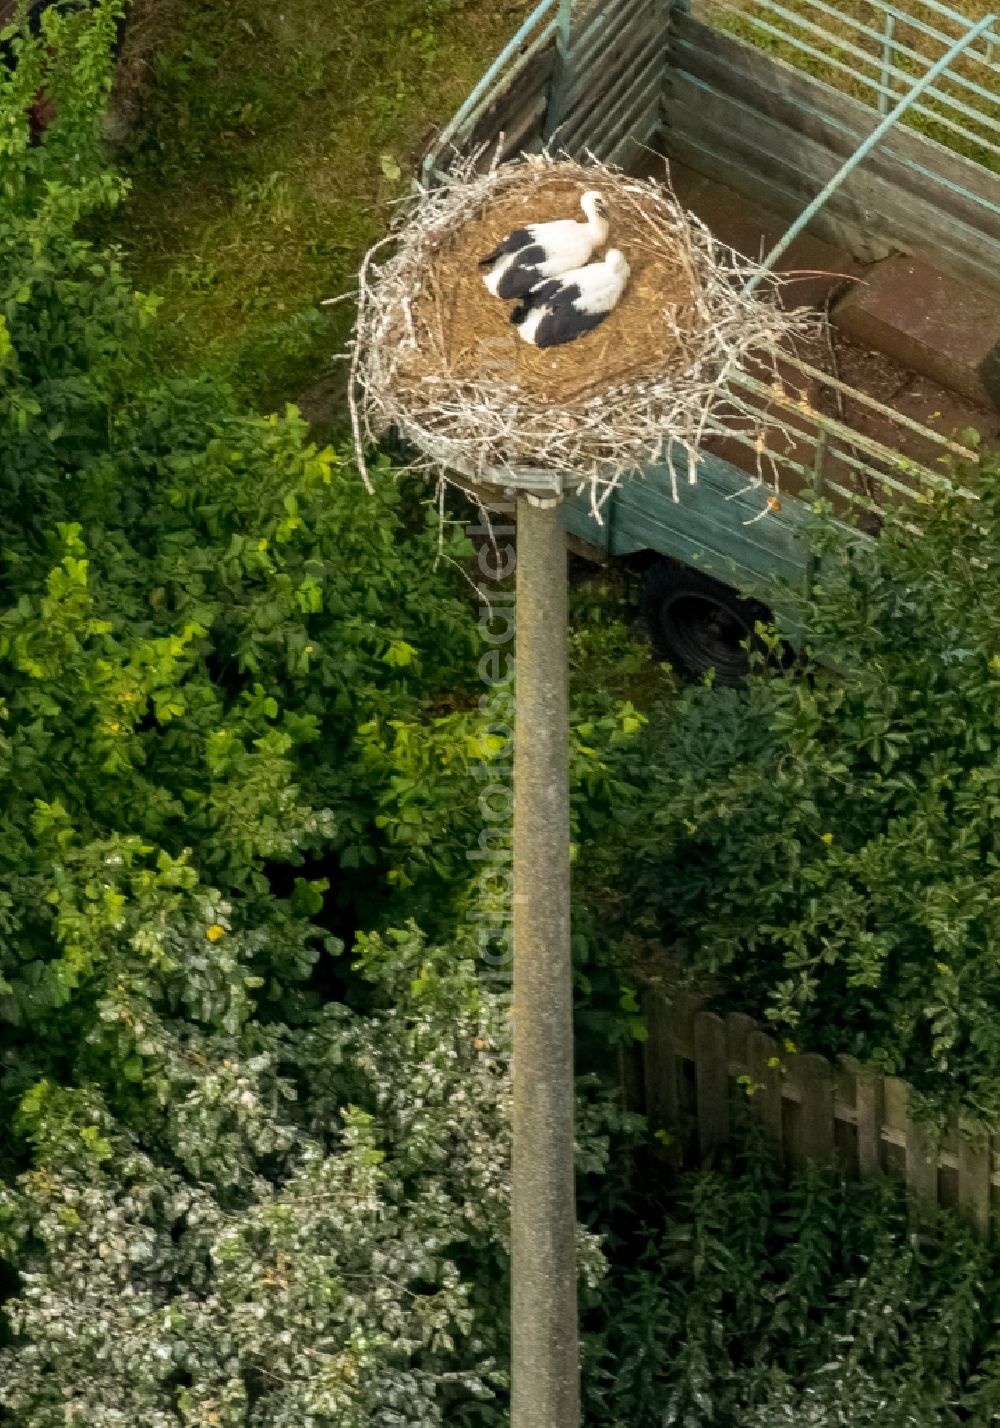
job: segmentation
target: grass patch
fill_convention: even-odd
[[[160,358],[171,370],[222,368],[256,401],[268,405],[299,394],[330,374],[330,358],[342,345],[352,317],[347,307],[320,310],[319,301],[349,288],[361,253],[384,229],[394,202],[405,195],[415,155],[436,126],[446,121],[529,7],[523,0],[373,0],[353,5],[341,0],[244,0],[238,7],[221,0],[137,0],[123,63],[118,107],[128,122],[121,158],[133,184],[131,198],[104,235],[122,244],[136,282],[165,296],[159,330]]]

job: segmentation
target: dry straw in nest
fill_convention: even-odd
[[[745,285],[760,267],[716,241],[702,223],[681,208],[667,185],[653,180],[638,181],[596,162],[585,165],[545,155],[477,172],[475,158],[460,164],[441,187],[421,194],[362,263],[350,389],[358,459],[364,472],[364,445],[394,427],[420,452],[414,464],[429,473],[503,486],[529,484],[554,492],[590,483],[595,513],[621,475],[658,459],[667,460],[677,496],[677,462],[693,482],[707,422],[762,437],[764,417],[728,383],[736,368],[772,366],[775,345],[804,325],[801,312],[785,312],[776,300],[780,281],[768,272],[753,297],[744,294]],[[598,328],[564,347],[538,350],[521,341],[509,320],[509,307],[486,291],[477,261],[513,228],[559,217],[580,218],[579,196],[589,188],[603,193],[609,213],[609,244],[623,250],[632,272],[620,304]]]

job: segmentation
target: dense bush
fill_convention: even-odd
[[[49,9],[43,44],[21,44],[18,68],[0,72],[0,425],[0,1127],[0,1249],[8,1266],[0,1418],[26,1428],[163,1424],[414,1425],[500,1422],[506,1330],[505,1075],[483,1031],[474,946],[460,930],[480,823],[475,767],[489,750],[478,698],[476,610],[454,565],[469,549],[383,462],[371,496],[344,455],[314,445],[298,416],[256,417],[216,380],[166,380],[149,361],[145,336],[157,303],[133,293],[117,262],[80,237],[80,220],[120,192],[103,167],[99,128],[113,5],[66,16]],[[603,754],[634,740],[638,717],[600,701],[577,737],[578,827],[608,819],[615,777]],[[58,118],[39,146],[30,145],[25,110],[44,75]],[[584,1164],[602,1164],[599,1108],[580,1131]],[[368,925],[384,933],[360,938],[361,970],[352,970],[337,935]],[[441,936],[390,932],[418,912]]]
[[[210,1023],[202,1006],[170,1019],[132,988],[102,1002],[93,1042],[112,1044],[124,1064],[139,1063],[129,1091],[110,1098],[92,1083],[72,1090],[40,1081],[22,1101],[19,1126],[35,1150],[35,1166],[0,1196],[0,1245],[20,1266],[22,1289],[7,1309],[19,1346],[0,1356],[0,1399],[20,1428],[259,1424],[274,1428],[364,1428],[502,1422],[503,1410],[485,1403],[504,1382],[507,1279],[508,1085],[504,1062],[492,1059],[482,1038],[474,962],[455,948],[434,949],[412,931],[362,941],[360,967],[391,1005],[369,1017],[332,1004],[297,1032],[251,1019],[237,942],[217,964],[218,994]],[[204,981],[204,958],[168,903],[168,931],[189,960],[167,972],[147,960],[145,985]],[[598,1106],[582,1123],[581,1164],[592,1171],[603,1168],[605,1148]],[[601,1267],[596,1244],[581,1234],[581,1272],[593,1283]]]
[[[815,1170],[786,1181],[768,1158],[751,1145],[733,1164],[687,1173],[655,1207],[645,1230],[627,1221],[590,1323],[585,1420],[589,1428],[706,1428],[946,1428],[963,1423],[986,1428],[1000,1410],[1000,1371],[997,1358],[997,1255],[947,1214],[913,1226],[902,1193],[883,1182],[848,1183]]]
[[[473,944],[457,930],[469,908],[479,764],[491,750],[476,687],[476,614],[453,567],[468,547],[383,465],[372,497],[343,453],[315,446],[297,415],[253,416],[216,380],[168,381],[149,364],[145,336],[158,304],[132,291],[116,260],[80,238],[80,220],[119,195],[98,138],[113,4],[67,20],[50,10],[46,35],[0,83],[0,649],[0,1248],[10,1268],[0,1414],[20,1428],[251,1425],[493,1428],[504,1421],[506,1080],[483,1035]],[[841,674],[756,684],[743,695],[696,692],[656,735],[647,763],[634,708],[592,689],[578,707],[573,757],[579,985],[609,1011],[605,921],[663,928],[689,963],[721,973],[748,1003],[875,1056],[992,1111],[997,1093],[993,938],[997,575],[967,559],[989,551],[998,500],[986,491],[976,511],[946,500],[926,510],[921,541],[896,528],[872,557],[831,555],[806,624]],[[596,1425],[810,1422],[832,1428],[848,1394],[857,1418],[923,1428],[961,1411],[986,1423],[995,1393],[981,1326],[994,1307],[978,1282],[993,1266],[969,1241],[938,1228],[908,1241],[893,1200],[812,1180],[785,1192],[761,1166],[728,1182],[712,1171],[686,1182],[669,1208],[675,1226],[648,1242],[625,1232],[614,1247],[622,1267],[596,1309],[588,1375],[589,1412]],[[616,1120],[596,1100],[581,1121],[580,1167],[601,1178]],[[44,73],[59,116],[41,145],[31,148],[24,113]],[[372,926],[351,972],[337,935]],[[581,1264],[593,1289],[601,1266],[593,1240],[581,1236]]]
[[[995,1123],[1000,1119],[1000,559],[1000,497],[996,466],[986,461],[976,482],[977,502],[943,493],[906,517],[890,518],[878,544],[843,543],[832,530],[819,535],[823,547],[816,589],[799,611],[811,657],[786,677],[759,676],[743,691],[697,689],[663,715],[651,736],[646,785],[624,854],[606,877],[624,897],[629,926],[661,939],[683,965],[714,977],[727,1006],[768,1014],[814,1049],[858,1054],[916,1082],[940,1107],[956,1101]]]
[[[0,387],[0,415],[16,433],[0,454],[3,547],[0,598],[0,772],[5,812],[0,835],[4,917],[0,931],[0,1011],[33,1048],[13,1065],[14,1088],[72,1052],[92,1013],[91,986],[116,980],[114,947],[139,931],[131,925],[146,888],[174,879],[207,909],[200,927],[253,928],[254,972],[272,1001],[309,966],[319,929],[306,921],[323,904],[324,878],[285,875],[309,855],[335,883],[341,866],[380,865],[376,846],[379,776],[370,769],[359,725],[417,718],[424,701],[474,666],[474,623],[467,605],[434,566],[438,533],[411,517],[404,493],[389,479],[369,498],[353,470],[329,450],[316,450],[296,416],[263,419],[242,414],[216,386],[156,384],[136,351],[118,386],[101,362],[108,302],[128,316],[114,342],[117,363],[141,341],[138,312],[118,275],[93,254],[75,275],[73,254],[32,248],[42,278],[24,284],[6,310],[10,347]],[[49,373],[58,397],[30,370],[36,332],[59,325],[66,335],[43,353],[73,371]],[[41,396],[27,413],[20,384]]]

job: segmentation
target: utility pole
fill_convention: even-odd
[[[579,1395],[574,1148],[574,1076],[570,934],[569,767],[566,538],[557,502],[541,506],[521,491],[517,501],[517,593],[513,859],[513,942],[512,1361],[512,1428],[579,1428]]]

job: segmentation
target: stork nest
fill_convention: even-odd
[[[758,437],[765,423],[761,413],[728,384],[737,368],[771,366],[781,339],[804,328],[803,313],[784,311],[776,299],[781,280],[765,272],[754,295],[743,288],[760,267],[715,240],[703,223],[681,208],[666,183],[634,180],[600,163],[581,164],[544,155],[478,172],[475,157],[460,164],[439,189],[421,193],[362,263],[350,392],[358,459],[364,472],[364,445],[394,427],[418,450],[415,466],[440,476],[557,492],[590,482],[595,512],[623,473],[660,458],[669,462],[676,496],[677,463],[692,482],[705,432],[720,425]],[[509,321],[510,306],[491,295],[484,286],[479,261],[515,226],[562,217],[581,218],[579,198],[589,188],[602,192],[609,212],[609,244],[623,251],[632,271],[620,304],[597,328],[565,346],[540,350],[523,342]]]

